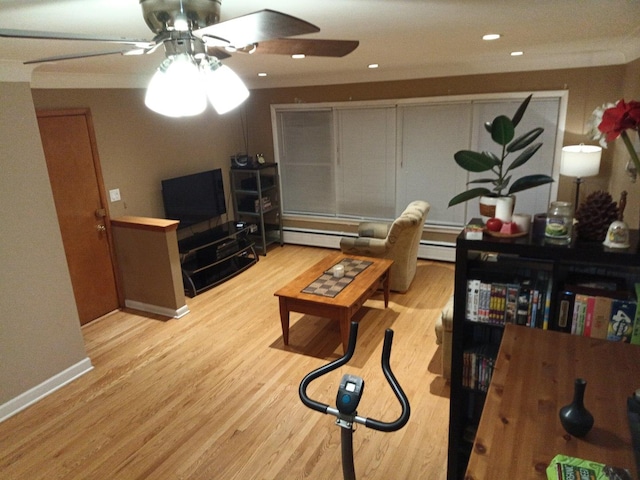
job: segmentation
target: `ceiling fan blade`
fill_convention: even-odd
[[[35,39],[58,40],[78,40],[104,42],[133,45],[140,47],[151,47],[154,43],[147,40],[128,39],[121,37],[97,37],[80,34],[37,31],[33,31],[9,29],[0,29],[0,37],[12,38]]]
[[[307,56],[342,57],[354,51],[359,45],[359,41],[343,40],[301,39],[288,38],[279,38],[258,43],[255,53],[266,54],[282,54],[286,55],[303,54]]]
[[[193,31],[193,34],[199,37],[212,37],[227,40],[230,45],[239,47],[272,39],[319,32],[320,30],[317,26],[298,18],[276,11],[266,9],[221,22]]]
[[[131,51],[127,50],[117,50],[119,51],[96,52],[92,53],[74,54],[56,56],[44,58],[33,60],[25,61],[24,64],[32,64],[50,62],[66,60],[75,59],[87,58],[92,57],[109,55],[116,54],[120,54],[124,55]]]
[[[211,47],[207,46],[206,49],[207,55],[216,57],[218,60],[222,60],[231,57],[231,55],[222,48],[218,47]]]

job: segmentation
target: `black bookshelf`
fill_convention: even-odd
[[[462,232],[456,240],[456,256],[450,404],[450,416],[448,462],[448,480],[463,479],[470,454],[473,447],[474,431],[482,413],[492,366],[491,356],[500,346],[504,324],[472,321],[467,318],[468,279],[475,278],[508,282],[518,274],[520,279],[526,277],[526,272],[536,279],[540,274],[550,282],[549,294],[548,329],[556,329],[553,322],[558,316],[558,297],[565,283],[577,277],[621,278],[628,283],[640,282],[640,256],[638,231],[633,229],[630,233],[630,249],[615,249],[604,247],[600,242],[584,242],[574,239],[571,244],[565,246],[546,244],[544,239],[533,239],[529,236],[513,239],[484,236],[482,240],[467,240]],[[468,380],[470,355],[475,357],[478,377],[470,384]]]

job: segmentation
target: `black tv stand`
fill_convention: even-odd
[[[248,225],[237,226],[235,222],[227,222],[221,225],[202,232],[195,233],[191,236],[181,239],[178,243],[185,294],[189,297],[193,297],[225,281],[247,269],[258,261],[253,242],[248,238],[249,229]]]

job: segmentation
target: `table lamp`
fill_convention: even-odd
[[[584,177],[596,176],[599,172],[602,148],[598,146],[579,144],[581,145],[564,146],[562,150],[560,172],[562,175],[575,177],[576,188],[574,208],[577,211],[579,204],[579,189]]]

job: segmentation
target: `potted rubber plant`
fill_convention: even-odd
[[[480,173],[487,172],[490,176],[470,181],[466,184],[485,185],[471,188],[453,197],[449,202],[450,207],[478,197],[493,197],[510,196],[515,193],[553,182],[551,176],[540,174],[526,175],[511,182],[514,170],[523,165],[532,158],[542,145],[542,142],[533,143],[544,131],[543,127],[538,127],[515,138],[515,130],[526,110],[532,97],[530,94],[520,105],[512,118],[502,115],[497,116],[492,122],[486,122],[484,126],[494,142],[500,147],[499,155],[488,151],[479,152],[464,150],[459,151],[454,154],[455,162],[464,169],[470,172]],[[517,155],[513,160],[508,163],[508,156]]]

